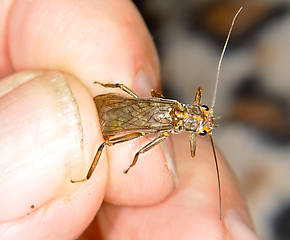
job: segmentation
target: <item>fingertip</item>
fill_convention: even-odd
[[[100,189],[96,187],[96,184],[87,184],[82,189],[82,190],[70,195],[67,194],[56,198],[41,206],[35,205],[35,209],[29,213],[24,215],[19,218],[8,221],[1,222],[0,227],[0,234],[2,239],[48,239],[51,235],[55,239],[77,239],[80,235],[87,227],[93,219],[101,204],[103,197],[100,193]],[[94,178],[91,182],[95,182]]]
[[[175,181],[174,176],[170,169],[163,151],[161,150],[160,146],[156,146],[146,153],[140,155],[136,164],[125,174],[124,173],[130,165],[137,151],[149,142],[145,137],[122,144],[116,145],[107,150],[110,164],[110,172],[105,199],[107,202],[118,205],[135,206],[141,206],[155,204],[163,200],[172,192],[175,187]]]

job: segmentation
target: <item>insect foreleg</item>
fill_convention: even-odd
[[[195,133],[191,133],[190,136],[190,145],[191,155],[193,159],[195,157],[196,149],[196,135]]]
[[[138,98],[138,95],[126,86],[123,84],[116,83],[114,84],[109,84],[111,83],[104,84],[96,81],[93,83],[98,84],[104,87],[109,88],[119,88],[131,96],[135,98]]]
[[[71,180],[72,183],[88,181],[87,180],[90,178],[96,167],[100,158],[101,154],[103,150],[106,145],[111,146],[120,143],[132,140],[141,136],[143,136],[146,134],[142,132],[133,132],[135,133],[130,133],[125,135],[108,139],[100,145],[95,156],[93,161],[87,174],[85,178],[80,180]]]
[[[202,90],[201,86],[198,86],[195,96],[194,101],[194,105],[201,105],[202,91]]]
[[[128,169],[127,168],[124,172],[126,175],[130,169],[131,168],[135,165],[138,159],[139,155],[148,151],[163,141],[169,136],[169,132],[165,132],[161,135],[160,135],[154,139],[146,145],[143,147],[136,153],[132,162]]]

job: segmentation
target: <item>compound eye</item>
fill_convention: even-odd
[[[198,134],[202,136],[203,136],[207,134],[207,132],[208,131],[204,130]]]
[[[202,106],[207,112],[209,109],[210,108],[206,105],[202,105]]]

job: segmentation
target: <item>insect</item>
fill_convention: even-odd
[[[240,8],[234,17],[229,31],[219,60],[216,80],[212,102],[211,106],[202,105],[201,101],[202,95],[202,89],[198,86],[194,99],[193,104],[183,104],[175,100],[167,99],[160,93],[151,89],[151,97],[147,98],[141,98],[129,88],[122,84],[93,82],[106,88],[118,88],[125,92],[128,96],[112,93],[99,95],[94,97],[94,101],[99,114],[102,132],[105,140],[99,147],[96,153],[93,161],[85,178],[80,180],[71,180],[72,183],[87,181],[91,176],[97,165],[103,150],[105,146],[112,146],[116,144],[126,142],[152,133],[157,135],[155,138],[143,147],[136,153],[130,166],[124,171],[125,175],[136,164],[140,154],[145,153],[163,141],[172,134],[176,134],[187,131],[190,135],[190,144],[191,156],[194,157],[196,150],[196,134],[203,135],[208,134],[210,139],[215,163],[218,183],[220,218],[221,218],[221,189],[220,176],[216,151],[212,135],[212,132],[215,126],[214,108],[221,64],[233,27],[235,21],[242,8]]]

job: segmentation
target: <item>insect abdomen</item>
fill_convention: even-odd
[[[104,136],[108,136],[130,131],[157,132],[159,131],[172,129],[172,120],[170,114],[169,115],[172,104],[169,100],[168,102],[155,98],[146,99],[142,98],[131,98],[125,97],[121,95],[115,94],[102,94],[104,95],[99,95],[94,98],[95,103],[99,114],[102,130]]]

